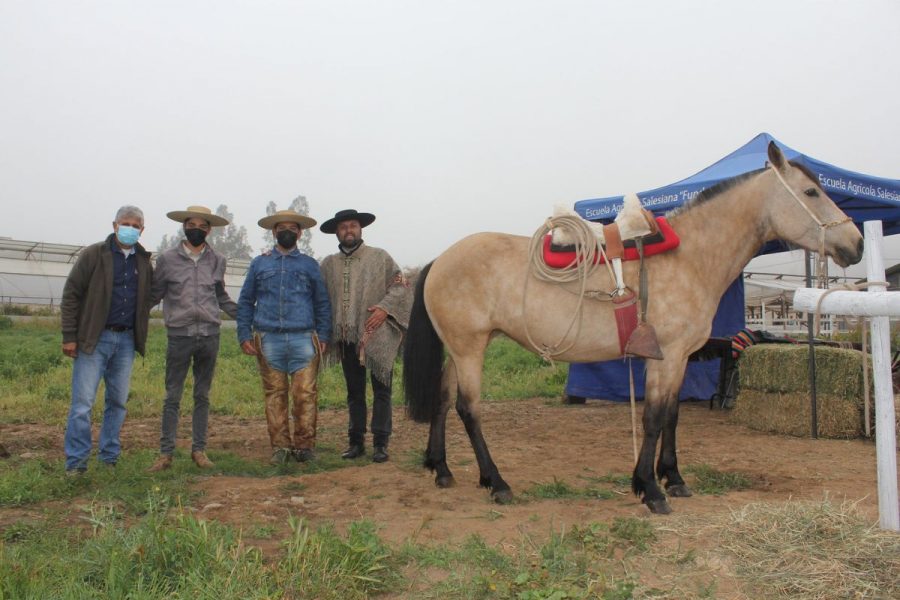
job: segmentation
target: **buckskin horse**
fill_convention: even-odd
[[[863,238],[851,220],[832,202],[807,169],[787,161],[776,145],[768,145],[769,166],[720,183],[700,193],[691,203],[667,215],[669,223],[682,239],[679,248],[645,259],[649,297],[647,321],[655,327],[664,360],[647,361],[642,444],[632,478],[632,489],[654,514],[672,511],[660,482],[672,498],[692,495],[679,471],[676,454],[676,430],[679,410],[678,395],[689,354],[704,345],[721,295],[766,241],[780,239],[809,250],[826,252],[840,267],[857,263],[863,255]],[[536,280],[529,271],[528,238],[498,233],[478,233],[462,239],[424,268],[417,283],[404,352],[404,384],[408,415],[417,422],[431,422],[424,466],[435,472],[436,485],[443,488],[455,484],[446,458],[445,425],[449,408],[453,402],[470,439],[479,467],[479,485],[490,489],[494,502],[507,503],[514,496],[492,459],[481,429],[479,406],[485,350],[493,336],[502,333],[527,348],[526,322],[533,340],[549,344],[557,339],[578,304],[578,288]],[[593,362],[621,357],[611,302],[584,300],[582,324],[572,346],[557,358],[569,362]],[[639,273],[636,261],[625,263],[625,284],[636,290]],[[602,270],[588,281],[589,288],[610,290],[612,283]],[[653,465],[660,436],[662,440],[658,461]],[[530,276],[527,303],[522,290]]]

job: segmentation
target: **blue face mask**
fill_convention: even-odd
[[[119,225],[116,234],[118,241],[125,246],[132,246],[138,242],[140,235],[140,229],[125,225]]]

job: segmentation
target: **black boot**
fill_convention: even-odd
[[[341,454],[342,459],[354,459],[364,455],[366,450],[362,444],[357,444],[351,443],[347,449]]]
[[[380,445],[374,447],[373,462],[379,463],[383,463],[389,461],[389,456],[387,452],[386,446]]]

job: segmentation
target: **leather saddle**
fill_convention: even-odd
[[[656,217],[654,220],[657,230],[644,238],[644,256],[647,257],[673,250],[679,246],[680,239],[665,217]],[[546,264],[551,267],[560,269],[571,268],[576,264],[576,254],[574,245],[558,245],[552,243],[552,238],[549,234],[544,237],[543,250],[543,257]],[[612,224],[604,227],[604,231],[606,242],[604,246],[610,258],[614,258],[617,253],[612,249],[618,239],[623,249],[621,257],[624,261],[639,260],[639,254],[634,240],[621,240],[616,229],[607,229],[616,226]],[[597,253],[594,261],[601,264],[606,261],[602,254]]]

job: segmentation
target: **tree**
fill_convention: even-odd
[[[313,232],[309,229],[304,229],[301,235],[297,242],[297,247],[299,251],[313,258],[316,258],[314,252],[311,247],[311,239]],[[309,205],[305,196],[301,195],[295,198],[287,209],[309,217]],[[272,240],[271,231],[264,233],[264,240],[267,244],[262,248],[262,252],[271,249]],[[266,215],[274,215],[278,210],[276,203],[270,200],[266,208]]]
[[[171,234],[173,235],[164,234],[157,248],[157,253],[161,253],[175,246],[184,239],[183,233],[179,229],[179,232]]]
[[[250,260],[252,249],[248,242],[246,228],[242,226],[238,227],[233,221],[234,216],[223,203],[215,210],[215,214],[228,220],[230,224],[225,227],[213,227],[207,238],[209,244],[229,259]],[[183,228],[179,228],[179,230],[171,235],[164,235],[156,251],[161,252],[175,246],[184,239]]]

